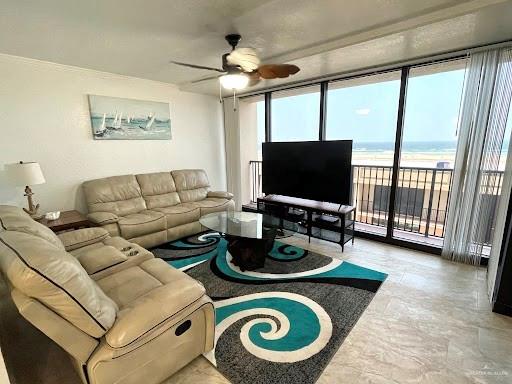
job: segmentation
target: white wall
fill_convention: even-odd
[[[36,161],[40,163],[47,182],[33,187],[36,201],[41,203],[41,211],[74,209],[86,211],[80,186],[82,181],[111,175],[130,174],[188,168],[204,168],[207,172],[213,189],[226,190],[225,151],[221,107],[217,98],[180,91],[173,85],[6,55],[0,54],[0,204],[26,205],[22,189],[9,186],[2,171],[4,164],[21,161]],[[121,97],[170,102],[172,140],[160,141],[101,141],[92,139],[87,94]]]
[[[241,210],[242,202],[241,194],[242,194],[241,182],[240,151],[240,119],[239,110],[234,108],[233,99],[228,97],[224,99],[223,107],[226,148],[227,176],[227,187],[230,192],[234,193],[234,198],[236,209]]]
[[[246,101],[237,99],[236,108],[233,107],[233,97],[228,97],[224,99],[224,122],[227,151],[227,175],[228,187],[235,195],[236,208],[241,209],[243,205],[250,202],[251,194],[251,180],[252,176],[250,170],[249,161],[254,160],[258,158],[257,134],[257,108],[255,100]]]
[[[239,122],[240,136],[240,164],[241,172],[240,176],[241,186],[241,198],[242,204],[246,204],[250,202],[251,198],[251,185],[253,176],[251,173],[249,162],[252,160],[257,160],[258,158],[257,114],[257,104],[254,100],[246,101],[240,100],[239,104],[240,124]]]

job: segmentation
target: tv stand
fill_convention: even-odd
[[[312,236],[313,237],[335,242],[340,243],[343,253],[345,244],[350,241],[354,242],[355,221],[353,216],[355,211],[355,207],[351,206],[305,199],[279,195],[268,195],[257,199],[257,211],[261,213],[266,213],[284,220],[295,222],[299,224],[299,231],[307,235],[310,242]],[[296,213],[303,211],[302,217]]]

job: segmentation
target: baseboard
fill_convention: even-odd
[[[512,306],[508,305],[509,304],[502,303],[497,301],[497,302],[494,303],[492,310],[493,312],[512,317]]]

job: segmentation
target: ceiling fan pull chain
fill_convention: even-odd
[[[233,109],[236,113],[237,108],[236,101],[237,103],[236,98],[236,89],[233,89]]]

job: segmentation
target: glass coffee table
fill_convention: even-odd
[[[205,227],[218,232],[228,241],[228,250],[232,257],[232,263],[240,268],[241,271],[252,270],[263,267],[267,255],[272,249],[274,241],[277,235],[281,236],[291,233],[279,227],[279,220],[269,215],[251,212],[228,211],[208,214],[200,218],[200,223]]]

